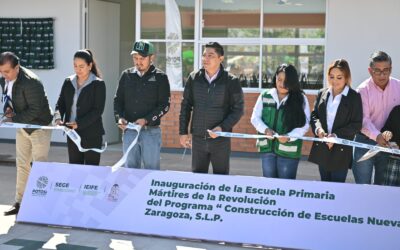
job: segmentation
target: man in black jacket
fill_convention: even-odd
[[[170,88],[167,75],[151,64],[154,58],[154,47],[149,41],[138,41],[134,43],[131,55],[133,55],[134,67],[124,70],[121,76],[114,100],[114,114],[119,127],[123,130],[123,149],[124,154],[138,133],[134,130],[126,129],[126,124],[129,122],[136,123],[142,127],[137,143],[130,152],[127,159],[126,167],[137,168],[141,168],[142,160],[145,169],[151,169],[160,170],[160,164],[161,134],[160,123],[161,117],[168,112],[170,104]]]
[[[240,119],[244,111],[243,91],[237,78],[225,71],[222,63],[224,59],[224,51],[222,46],[216,42],[206,44],[202,57],[203,68],[196,72],[192,72],[189,77],[185,86],[181,108],[179,128],[180,140],[181,145],[185,147],[192,147],[192,171],[199,173],[207,173],[211,161],[214,174],[229,174],[230,138],[217,137],[212,133],[208,133],[206,130],[231,132],[233,127]],[[191,120],[191,127],[192,139],[189,138],[188,127]]]
[[[38,77],[31,71],[19,65],[19,59],[13,52],[5,52],[0,55],[0,83],[3,90],[4,113],[7,122],[11,122],[40,125],[50,125],[52,118],[51,109],[45,92],[42,84]],[[6,215],[12,215],[18,213],[20,205],[30,171],[32,161],[47,161],[48,154],[50,146],[51,130],[35,129],[17,129],[16,140],[16,156],[17,174],[15,203],[12,208],[4,213]]]

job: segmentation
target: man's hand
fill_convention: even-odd
[[[122,130],[124,131],[125,130],[128,123],[127,120],[123,119],[125,118],[120,118],[118,121],[118,127]]]
[[[187,148],[191,148],[192,146],[191,139],[189,135],[180,135],[180,143],[183,147]]]
[[[383,138],[388,142],[392,139],[393,135],[391,131],[384,131],[382,134]]]
[[[387,147],[389,146],[388,141],[386,141],[383,135],[381,134],[383,133],[379,134],[376,138],[376,141],[380,146]]]
[[[78,126],[76,122],[69,122],[65,123],[69,128],[74,129],[74,130],[78,128]]]
[[[13,123],[12,118],[8,118],[7,117],[3,118],[1,121],[0,119],[0,124],[3,123],[12,123],[12,121]]]
[[[5,111],[4,116],[8,118],[11,118],[15,116],[15,114],[11,108],[9,107],[7,107]]]
[[[210,131],[209,132],[210,137],[214,139],[218,137],[218,135],[212,132],[221,132],[222,130],[223,129],[219,126],[216,127]]]
[[[147,123],[146,119],[142,118],[137,120],[134,122],[142,127],[144,127]]]

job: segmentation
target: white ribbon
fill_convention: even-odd
[[[18,129],[16,128],[35,129],[40,129],[59,130],[63,130],[66,134],[75,144],[78,148],[80,152],[95,151],[93,152],[101,153],[105,151],[107,147],[107,142],[105,142],[105,146],[100,149],[94,148],[83,148],[81,145],[81,139],[79,135],[75,130],[68,128],[65,126],[45,126],[29,124],[17,123],[7,122],[1,121],[0,124],[0,128],[11,128]]]
[[[273,136],[259,135],[250,134],[236,133],[213,131],[207,130],[210,132],[214,133],[219,136],[226,137],[234,138],[255,139],[264,139],[262,138],[270,139],[284,137],[289,137],[294,139],[298,139],[308,141],[331,143],[344,145],[354,147],[369,149],[369,151],[365,154],[371,154],[371,152],[379,151],[394,154],[400,155],[400,149],[388,148],[376,145],[372,145],[353,141],[345,139],[334,137],[330,137],[318,138],[314,137],[296,136],[285,136],[274,134]],[[363,161],[369,158],[363,156]]]
[[[117,170],[121,167],[123,167],[131,150],[137,143],[141,129],[142,128],[140,125],[132,123],[128,123],[126,127],[126,129],[130,129],[138,131],[136,137],[129,146],[125,153],[123,155],[121,159],[116,163],[112,166],[112,172],[116,171]]]
[[[75,130],[67,128],[68,127],[63,126],[59,126],[57,127],[62,127],[67,136],[73,141],[78,148],[80,152],[82,152],[93,151],[98,153],[102,153],[106,150],[107,146],[107,142],[105,142],[105,146],[100,149],[94,148],[88,148],[86,149],[81,146],[81,139],[79,135]]]

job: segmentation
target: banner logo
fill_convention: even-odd
[[[140,42],[136,44],[135,49],[135,50],[142,51],[145,49],[145,44],[141,42]]]
[[[111,201],[115,202],[118,201],[119,195],[119,186],[118,184],[114,184],[111,188],[109,193],[108,196],[108,200]]]
[[[75,192],[75,189],[71,188],[70,187],[70,183],[66,182],[55,182],[54,185],[54,191],[59,192]]]
[[[36,183],[36,185],[38,189],[43,189],[47,186],[48,182],[48,178],[46,176],[43,176],[39,177]]]
[[[41,176],[37,179],[36,184],[37,189],[33,189],[32,192],[32,196],[41,196],[43,197],[47,195],[47,190],[43,190],[47,187],[48,183],[49,182],[47,177],[45,176]]]
[[[100,187],[98,185],[90,184],[85,184],[81,186],[81,191],[83,195],[95,196],[99,194],[101,191],[100,192]]]

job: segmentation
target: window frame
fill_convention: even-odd
[[[259,37],[255,38],[238,38],[216,37],[203,37],[203,0],[192,0],[195,1],[194,30],[194,39],[189,39],[173,40],[173,42],[188,43],[194,43],[194,63],[193,67],[195,70],[201,68],[201,62],[202,46],[208,42],[217,41],[222,45],[256,45],[260,46],[259,55],[259,79],[258,88],[243,88],[244,93],[260,93],[262,90],[262,70],[263,48],[267,45],[291,45],[293,46],[308,45],[324,46],[324,58],[323,67],[325,70],[326,64],[326,51],[327,23],[329,0],[325,0],[325,38],[263,38],[264,20],[264,0],[259,0],[260,8],[260,22],[259,27],[260,31]],[[142,0],[136,0],[136,23],[135,36],[137,40],[141,39],[141,8]],[[164,39],[146,39],[152,42],[169,42],[172,40]],[[317,94],[318,90],[304,89],[306,94]],[[323,72],[323,88],[326,84],[325,81],[326,77],[325,72]],[[175,91],[183,91],[184,87],[173,89]]]

